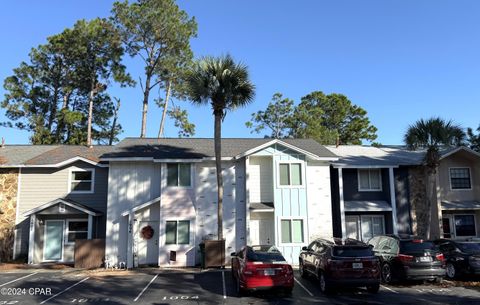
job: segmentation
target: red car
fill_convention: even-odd
[[[294,285],[294,278],[292,266],[288,264],[282,254],[276,247],[269,245],[259,245],[257,246],[248,246],[244,247],[239,251],[231,254],[232,258],[231,267],[232,265],[232,275],[236,283],[237,291],[240,295],[247,291],[252,291],[276,288],[281,289],[288,294],[292,292]]]

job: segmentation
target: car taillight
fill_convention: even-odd
[[[440,261],[444,261],[444,255],[441,253],[436,255],[436,259]]]
[[[293,273],[293,270],[291,266],[289,265],[283,265],[282,268],[282,272],[288,275]]]
[[[253,275],[257,272],[257,268],[256,265],[250,262],[247,262],[243,273],[246,275]]]
[[[400,260],[400,261],[404,262],[408,262],[413,261],[414,257],[410,255],[399,254],[399,256],[398,256]]]
[[[421,239],[415,239],[411,241],[414,243],[423,243],[423,240]]]

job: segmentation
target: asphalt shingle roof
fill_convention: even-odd
[[[22,165],[29,160],[37,156],[47,152],[54,149],[58,147],[57,145],[6,145],[0,148],[0,166],[18,165]]]
[[[115,149],[110,152],[104,154],[101,158],[108,158],[151,157],[155,159],[181,159],[214,157],[214,140],[210,138],[127,138],[116,145]],[[251,149],[272,141],[272,139],[256,138],[222,138],[222,157],[234,157]],[[281,141],[299,148],[320,157],[329,157],[336,158],[334,154],[314,140],[306,139],[282,139]]]

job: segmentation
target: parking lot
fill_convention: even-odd
[[[468,305],[480,304],[480,291],[472,288],[413,284],[398,286],[382,286],[378,294],[372,295],[361,289],[354,289],[340,292],[328,297],[321,294],[314,280],[302,279],[296,271],[295,287],[291,296],[276,292],[253,293],[247,296],[238,296],[229,270],[213,270],[201,271],[197,269],[185,270],[167,270],[149,269],[134,271],[115,272],[49,271],[5,272],[0,273],[0,305],[11,304],[138,304],[335,304],[339,305],[394,304],[402,305],[423,303],[428,304]]]

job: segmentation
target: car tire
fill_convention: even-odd
[[[320,271],[318,278],[319,278],[319,283],[320,289],[323,294],[330,294],[334,291],[333,290],[330,283],[328,279],[325,275],[324,272]]]
[[[454,265],[450,262],[448,262],[446,266],[446,276],[450,279],[454,279],[457,275],[457,271]]]
[[[382,265],[381,272],[381,277],[383,282],[387,284],[393,283],[392,282],[392,272],[391,265],[387,263],[385,263]]]
[[[303,278],[307,278],[308,275],[307,274],[302,260],[301,262],[300,260],[299,265],[299,272],[301,277]]]
[[[284,294],[288,296],[290,296],[292,294],[293,288],[285,288],[284,290]]]
[[[367,286],[367,292],[374,294],[378,293],[378,292],[380,288],[380,284],[374,284],[376,285]]]

